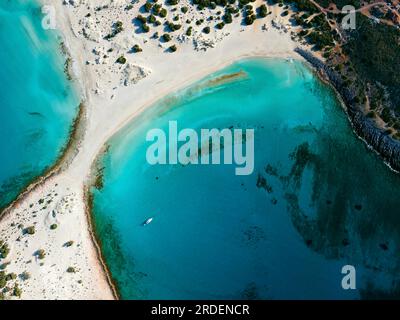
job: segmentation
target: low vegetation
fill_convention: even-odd
[[[5,259],[8,255],[10,251],[8,244],[2,240],[0,240],[0,260],[3,259]]]

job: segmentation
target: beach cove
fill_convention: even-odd
[[[367,298],[378,291],[389,295],[395,293],[397,258],[395,252],[399,235],[392,224],[396,219],[397,195],[382,197],[378,194],[391,194],[400,178],[391,171],[355,137],[334,92],[324,84],[301,62],[275,59],[243,60],[200,81],[180,92],[170,95],[145,112],[113,138],[101,163],[103,179],[100,190],[94,190],[94,222],[105,260],[123,299],[348,299]],[[146,161],[146,131],[152,128],[167,128],[170,120],[176,120],[182,127],[199,128],[251,128],[255,130],[255,173],[247,177],[236,177],[229,166],[165,165],[149,165]],[[355,265],[357,272],[357,290],[342,290],[342,266]],[[208,87],[203,86],[212,79],[242,71],[247,77],[236,82]],[[155,218],[147,227],[141,224],[150,216]]]
[[[62,52],[62,47],[56,33],[43,29],[41,25],[41,7],[33,1],[14,1],[0,4],[0,17],[1,21],[0,40],[3,45],[0,58],[6,62],[0,71],[0,80],[3,86],[0,93],[1,101],[1,117],[3,121],[0,131],[1,160],[0,181],[0,208],[4,209],[25,188],[35,179],[44,174],[61,155],[69,137],[71,127],[76,115],[80,101],[72,82],[68,81],[67,76],[64,72],[64,63],[66,58]]]

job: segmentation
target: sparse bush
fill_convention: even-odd
[[[220,29],[224,29],[222,28],[226,25],[225,24],[224,22],[221,22],[217,24],[216,27],[216,28],[222,30]]]
[[[232,16],[231,14],[227,12],[227,14],[226,12],[222,18],[224,22],[228,24],[232,23]]]
[[[69,273],[76,273],[76,269],[73,267],[68,267],[66,271]]]
[[[6,278],[6,282],[7,281],[15,280],[17,277],[18,276],[14,273],[9,273],[11,274],[7,274]]]
[[[138,15],[136,18],[136,20],[143,24],[147,22],[145,21],[147,21],[145,17],[141,15]]]
[[[10,251],[9,246],[8,248],[8,244],[1,240],[0,241],[0,259],[5,259],[8,255]]]
[[[250,25],[254,23],[253,22],[256,20],[256,16],[253,14],[248,14],[245,18],[245,23],[246,25]]]
[[[31,278],[31,276],[29,272],[25,271],[20,275],[20,278],[24,281],[25,281]]]
[[[162,8],[159,13],[159,15],[161,18],[165,18],[167,15],[167,10],[164,8]]]
[[[25,234],[31,235],[35,234],[35,228],[34,226],[30,226],[30,227],[25,228],[23,232]]]
[[[106,36],[105,39],[108,40],[109,40],[114,37],[118,34],[123,31],[123,23],[120,21],[118,21],[113,24],[111,33]],[[42,199],[41,199],[39,200],[39,204],[41,204],[45,201]]]
[[[124,56],[120,56],[116,61],[116,63],[123,64],[124,64],[128,61],[127,60]]]
[[[162,37],[161,37],[164,42],[169,42],[171,40],[171,36],[168,34],[163,34]]]
[[[148,23],[150,23],[154,24],[156,22],[156,18],[152,13],[147,19]]]
[[[144,32],[146,33],[150,31],[150,28],[145,22],[142,26],[143,33]]]
[[[143,51],[141,47],[137,44],[135,44],[132,49],[132,51],[136,53],[141,52]]]
[[[146,2],[143,7],[146,12],[150,12],[152,8],[153,4],[149,2]]]
[[[71,240],[67,242],[63,245],[66,247],[71,247],[74,243],[75,242]]]
[[[22,294],[22,290],[19,288],[18,283],[16,283],[13,290],[13,296],[15,296],[19,298],[20,298]]]
[[[179,2],[179,0],[168,0],[165,2],[169,5],[174,6],[172,5],[177,5]]]
[[[0,289],[4,288],[6,285],[7,284],[6,275],[4,271],[0,271]]]
[[[39,249],[36,253],[36,257],[37,255],[38,259],[42,260],[44,259],[46,254],[44,249]]]
[[[258,8],[257,12],[258,11],[259,18],[260,17],[262,18],[267,16],[268,14],[268,10],[265,4],[263,4]]]

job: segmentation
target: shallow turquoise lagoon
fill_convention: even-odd
[[[321,83],[311,71],[300,62],[256,59],[241,61],[200,81],[187,89],[169,96],[142,115],[111,140],[109,149],[101,161],[104,185],[101,190],[94,189],[94,222],[106,261],[124,299],[329,299],[333,298],[352,299],[397,296],[399,288],[400,177],[392,172],[353,134],[342,109],[331,89]],[[150,144],[145,138],[148,130],[154,128],[167,129],[169,120],[177,121],[179,128],[208,128],[255,129],[255,170],[251,176],[235,176],[234,165],[149,165],[146,161],[146,149]],[[344,290],[341,285],[344,265],[353,265],[356,269],[356,290]],[[241,71],[248,76],[229,83],[219,83],[209,80]],[[145,227],[141,225],[148,217],[154,217],[153,222]]]
[[[0,41],[1,45],[0,56],[2,63],[0,70],[0,171],[0,208],[12,201],[25,186],[36,177],[40,175],[55,162],[68,138],[69,130],[77,110],[79,102],[70,82],[66,78],[63,70],[65,59],[61,53],[59,40],[55,31],[44,30],[40,24],[43,17],[40,6],[33,1],[10,1],[0,0]]]

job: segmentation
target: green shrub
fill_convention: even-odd
[[[257,9],[259,17],[261,17],[262,18],[267,16],[268,14],[268,10],[265,4],[263,4]]]
[[[229,13],[225,13],[222,18],[224,22],[228,24],[232,23],[232,15]]]
[[[146,23],[147,19],[143,16],[142,15],[138,15],[136,18],[136,20],[143,24]]]
[[[6,285],[7,284],[6,275],[4,271],[0,271],[0,289],[4,288]]]
[[[0,241],[0,259],[5,259],[8,255],[10,251],[9,246],[8,248],[8,244],[1,240]]]
[[[29,272],[25,271],[20,275],[20,276],[23,281],[25,281],[31,278],[31,276]]]
[[[206,34],[209,34],[210,32],[210,28],[211,27],[208,26],[204,27],[202,31]]]
[[[67,242],[63,245],[66,247],[71,247],[74,243],[75,242],[71,240]]]
[[[23,232],[24,234],[28,234],[31,235],[35,234],[35,228],[34,226],[30,226],[30,227],[25,228]]]
[[[53,230],[57,229],[58,225],[56,224],[52,224],[50,227],[51,230]]]
[[[246,25],[250,25],[254,23],[252,22],[254,22],[256,18],[254,14],[248,14],[245,18],[245,23]]]
[[[36,257],[37,255],[38,259],[42,260],[44,259],[46,254],[44,249],[39,249],[36,253]]]
[[[19,298],[20,298],[22,294],[22,290],[19,287],[17,283],[16,283],[13,290],[13,296],[15,296]]]
[[[152,8],[153,4],[149,2],[146,2],[143,7],[146,12],[150,12]]]
[[[161,37],[164,42],[169,42],[171,40],[171,36],[168,34],[163,34],[162,37]]]
[[[148,16],[150,17],[147,18],[147,22],[150,23],[154,24],[156,21],[156,17],[152,14]]]
[[[142,28],[143,32],[148,33],[150,30],[150,28],[145,22],[142,26]]]
[[[222,30],[220,29],[224,29],[222,28],[226,25],[225,24],[224,22],[221,22],[217,24],[216,27],[216,28]]]
[[[69,273],[76,273],[76,269],[73,267],[68,267],[66,271]]]
[[[124,56],[120,56],[116,61],[116,63],[123,64],[124,64],[128,61],[127,60]]]
[[[135,51],[135,53],[142,52],[143,51],[141,47],[137,44],[135,44],[132,49],[134,53]]]
[[[164,8],[162,8],[159,13],[159,16],[163,18],[165,18],[167,15],[167,10]]]
[[[168,22],[167,20],[166,24],[170,31],[173,32],[178,30],[182,27],[181,26],[180,24],[175,24],[171,22]]]
[[[118,21],[114,23],[112,27],[112,32],[105,37],[106,40],[109,40],[114,37],[118,34],[123,31],[123,23],[120,21]],[[41,199],[39,200],[39,204],[41,204],[45,201],[42,199]]]

